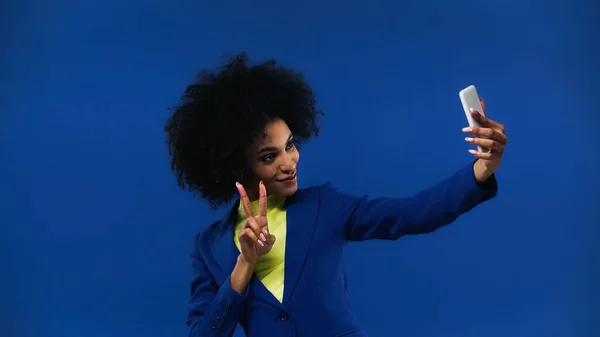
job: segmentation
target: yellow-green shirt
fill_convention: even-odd
[[[255,273],[258,278],[271,293],[281,302],[283,301],[285,248],[286,236],[286,218],[285,199],[274,196],[269,196],[267,200],[267,217],[269,232],[275,236],[276,240],[271,250],[266,254],[260,257],[255,266]],[[234,236],[234,240],[238,250],[241,250],[238,236],[245,223],[246,216],[241,202],[238,208],[238,219],[235,227]],[[253,213],[257,215],[258,207],[258,199],[252,203]]]

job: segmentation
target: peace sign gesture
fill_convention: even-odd
[[[259,200],[258,215],[254,215],[251,203],[244,187],[240,184],[236,182],[236,186],[240,195],[240,200],[246,215],[245,223],[238,236],[242,255],[247,262],[254,264],[260,256],[267,254],[272,248],[275,241],[275,236],[269,233],[267,218],[267,193],[264,184],[260,181],[259,188]]]

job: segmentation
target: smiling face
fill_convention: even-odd
[[[257,190],[258,184],[261,180],[266,187],[268,195],[275,195],[283,197],[288,197],[294,194],[298,188],[296,172],[297,166],[299,159],[299,154],[293,141],[293,136],[287,124],[281,120],[276,120],[267,125],[263,134],[259,136],[254,145],[250,148],[249,161],[249,166],[253,174],[252,182],[246,183],[245,187],[251,199],[254,200],[257,198]]]

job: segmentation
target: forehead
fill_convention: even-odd
[[[255,145],[258,147],[267,146],[276,146],[285,144],[290,136],[291,132],[288,126],[284,121],[280,120],[276,120],[268,124],[265,128],[264,133],[259,136],[257,140]]]

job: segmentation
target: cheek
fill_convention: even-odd
[[[255,172],[253,172],[257,181],[262,181],[266,182],[272,179],[275,174],[276,174],[275,167],[274,165],[265,165],[259,163],[259,164],[255,165],[253,171]]]
[[[300,155],[299,151],[295,148],[294,149],[294,153],[292,157],[292,160],[297,163],[299,161]]]

